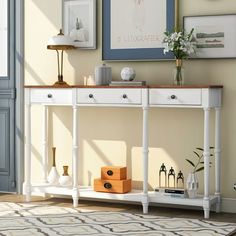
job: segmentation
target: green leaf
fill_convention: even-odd
[[[200,157],[200,156],[197,152],[193,151],[197,156],[199,159]]]
[[[185,160],[190,163],[194,168],[195,166],[195,164],[191,161],[188,159]]]
[[[201,162],[200,163],[200,164],[204,164],[204,161],[203,161]],[[212,164],[212,162],[209,162],[209,164]]]
[[[205,167],[201,167],[199,168],[194,172],[198,172],[203,170],[204,168]]]
[[[205,151],[203,150],[205,149],[197,147],[196,149],[201,151]]]

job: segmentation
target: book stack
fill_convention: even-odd
[[[108,85],[113,86],[144,86],[146,85],[146,81],[110,81],[112,82]]]
[[[165,196],[179,198],[186,198],[187,196],[187,191],[185,189],[169,188],[155,188],[155,193],[161,196]]]

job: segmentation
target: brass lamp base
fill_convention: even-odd
[[[58,81],[54,83],[53,86],[56,87],[69,87],[71,86],[64,81]]]
[[[69,85],[64,81],[63,80],[63,75],[58,75],[58,81],[54,83],[54,85],[52,86],[57,87],[70,87],[70,85]]]

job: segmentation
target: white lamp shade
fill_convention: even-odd
[[[71,37],[69,36],[65,36],[60,29],[60,33],[57,35],[50,38],[47,44],[48,49],[57,49],[57,46],[59,50],[60,48],[61,47],[66,47],[66,49],[69,49],[74,48],[74,43]]]

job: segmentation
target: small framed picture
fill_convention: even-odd
[[[75,47],[87,49],[96,49],[96,0],[63,0],[63,31],[65,35],[69,35],[74,41]]]
[[[196,41],[196,47],[197,47],[195,55],[192,55],[191,58],[236,58],[236,14],[230,14],[228,15],[218,15],[196,16],[185,16],[183,20],[184,25],[184,29],[189,33],[193,27],[194,29],[193,35]]]

